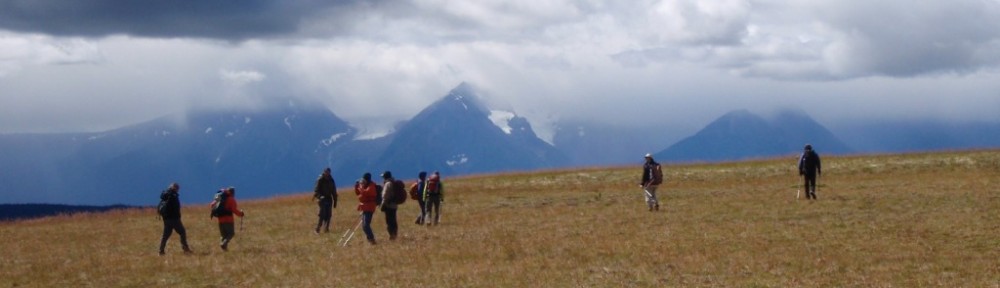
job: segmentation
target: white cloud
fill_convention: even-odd
[[[221,79],[226,83],[233,86],[240,87],[244,86],[250,83],[263,81],[266,77],[263,73],[253,70],[226,70],[224,69],[219,72]]]
[[[152,38],[125,35],[91,38],[0,32],[0,131],[55,131],[107,129],[197,107],[253,107],[267,97],[292,95],[320,99],[339,115],[357,126],[367,135],[383,135],[399,121],[408,119],[463,81],[473,84],[481,93],[507,102],[512,110],[529,119],[540,136],[552,135],[548,125],[561,118],[592,119],[620,125],[657,124],[674,133],[687,133],[731,109],[796,106],[827,120],[847,120],[866,115],[952,115],[994,120],[1000,80],[1000,2],[975,0],[917,2],[896,0],[876,1],[798,1],[758,0],[691,1],[671,0],[611,1],[529,0],[499,1],[412,0],[353,6],[348,9],[319,9],[296,22],[276,21],[284,29],[291,23],[304,23],[280,36],[232,42],[204,40],[205,34]]]

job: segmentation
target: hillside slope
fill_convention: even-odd
[[[0,277],[7,287],[114,286],[173,286],[316,287],[409,286],[484,287],[647,286],[794,287],[888,286],[897,287],[989,287],[998,285],[1000,251],[996,235],[1000,235],[1000,190],[1000,151],[974,152],[826,158],[817,201],[795,200],[799,179],[794,172],[794,159],[702,165],[666,165],[666,184],[660,188],[662,211],[646,212],[638,186],[639,167],[560,171],[446,179],[447,194],[441,226],[427,228],[413,225],[417,205],[410,200],[400,209],[401,239],[388,242],[382,213],[377,213],[373,226],[380,244],[371,246],[356,238],[346,248],[335,245],[343,232],[357,222],[353,193],[344,190],[333,220],[334,233],[313,235],[316,207],[306,194],[240,203],[247,214],[227,254],[217,248],[218,229],[208,217],[208,207],[187,205],[183,213],[194,255],[181,255],[176,234],[170,241],[166,257],[155,255],[161,226],[150,208],[0,223]]]

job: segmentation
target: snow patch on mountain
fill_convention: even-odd
[[[348,134],[345,132],[343,133],[339,133],[331,135],[328,139],[325,139],[321,140],[322,144],[325,146],[329,146],[334,143],[340,138]]]
[[[292,128],[291,122],[290,119],[294,116],[289,116],[284,118],[284,122],[285,124],[289,129],[290,131]]]
[[[453,166],[467,163],[469,159],[465,154],[459,154],[457,155],[452,156],[452,160],[446,160],[445,163],[449,166]]]
[[[211,133],[213,129],[212,127],[208,127],[205,131],[204,133],[207,134]]]
[[[489,119],[499,128],[507,134],[511,134],[512,130],[508,122],[517,115],[512,112],[500,110],[491,110],[489,115]]]

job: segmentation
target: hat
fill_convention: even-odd
[[[371,181],[371,174],[369,173],[364,173],[362,178],[367,181]]]
[[[418,174],[418,178],[421,179],[425,179],[427,175],[427,172],[423,171],[420,171]]]
[[[382,179],[383,178],[391,178],[392,176],[392,175],[390,171],[386,171],[381,174]]]
[[[810,144],[806,144],[804,148],[806,150],[812,150],[812,146]]]
[[[646,153],[645,156],[645,158],[652,158],[652,155],[650,153]]]

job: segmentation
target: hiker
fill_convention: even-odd
[[[443,184],[441,181],[439,172],[435,171],[426,182],[423,197],[426,208],[425,213],[428,218],[430,217],[433,210],[433,221],[430,219],[425,219],[426,225],[438,225],[440,218],[440,213],[441,205],[444,201],[444,191]]]
[[[335,181],[331,175],[331,168],[326,168],[316,181],[316,184],[314,190],[313,200],[318,200],[319,210],[319,220],[314,232],[319,235],[320,231],[320,227],[324,227],[324,233],[328,233],[332,216],[332,209],[336,207],[338,200]]]
[[[217,207],[217,205],[222,206],[222,211],[217,214],[213,213],[213,217],[218,218],[219,227],[221,238],[220,248],[224,251],[228,251],[228,245],[235,235],[234,214],[242,218],[245,215],[243,211],[239,209],[235,196],[235,187],[222,188],[217,194],[216,199],[212,202],[211,207]]]
[[[374,212],[378,203],[376,201],[379,193],[376,189],[376,185],[371,182],[371,173],[365,173],[362,178],[355,183],[355,192],[358,198],[358,203],[357,210],[362,211],[363,231],[365,232],[368,242],[373,245],[376,244],[375,236],[371,228],[371,224]]]
[[[390,171],[384,171],[381,175],[384,181],[382,191],[381,190],[382,196],[381,211],[384,211],[386,224],[390,240],[396,240],[398,232],[397,212],[398,206],[396,197],[399,197],[394,192],[394,190],[402,187],[396,187],[397,184]]]
[[[654,160],[651,154],[647,153],[645,156],[645,162],[643,166],[643,172],[640,186],[643,188],[646,201],[649,211],[659,210],[659,203],[656,195],[656,191],[659,185],[662,184],[663,179],[662,172],[662,168],[660,164]]]
[[[807,198],[810,199],[816,200],[816,184],[817,176],[821,176],[821,163],[820,158],[816,152],[812,148],[811,144],[805,144],[804,151],[800,159],[798,165],[800,176],[804,176],[804,188]]]
[[[163,231],[159,248],[159,255],[164,255],[166,243],[174,230],[180,237],[180,243],[185,254],[192,253],[187,241],[186,234],[186,230],[181,220],[181,207],[179,199],[179,192],[180,186],[176,183],[171,183],[166,190],[162,191],[160,197],[161,203],[158,209],[163,222]]]
[[[418,173],[418,181],[411,185],[409,192],[411,199],[418,201],[420,212],[415,221],[416,224],[420,225],[424,224],[426,212],[425,202],[423,198],[425,182],[427,175],[426,171],[422,171]]]

